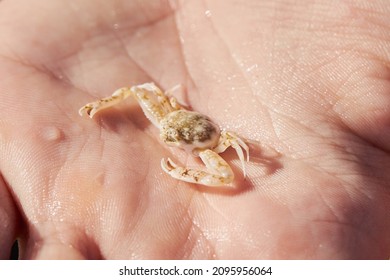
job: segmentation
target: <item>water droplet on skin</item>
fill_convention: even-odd
[[[227,80],[230,81],[238,77],[237,76],[237,75],[234,74],[230,76],[227,76]]]
[[[251,66],[246,69],[246,72],[249,72],[257,68],[258,68],[258,64],[255,64]]]
[[[212,14],[210,10],[206,10],[205,12],[205,16],[209,18],[213,15]]]
[[[42,129],[41,134],[42,138],[47,141],[56,141],[61,139],[62,135],[62,134],[61,130],[56,127],[52,126],[49,126]]]

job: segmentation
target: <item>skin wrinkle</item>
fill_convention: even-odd
[[[342,162],[344,166],[346,163],[351,166],[353,166],[356,168],[346,173],[344,169],[337,168],[338,165],[334,164],[331,166],[321,166],[316,167],[320,171],[330,175],[331,176],[340,180],[346,185],[353,186],[350,182],[352,178],[356,178],[362,175],[364,175],[366,179],[370,178],[369,176],[369,172],[367,172],[367,168],[373,168],[375,171],[375,167],[367,165],[366,172],[362,173],[362,171],[355,167],[365,160],[368,157],[363,157],[359,158],[359,156],[354,153],[353,150],[339,144],[334,143],[332,146],[338,151],[347,154],[342,158],[338,157],[333,159],[335,163]],[[364,181],[354,182],[359,185]],[[329,167],[330,167],[335,170],[330,170]],[[360,146],[363,144],[357,144]],[[315,161],[316,157],[313,158]]]
[[[207,235],[202,227],[195,222],[195,218],[192,223],[192,228],[196,231],[198,236],[206,243],[206,246],[205,246],[211,254],[212,259],[218,259],[216,244],[212,244],[215,243],[210,239],[207,236]],[[210,258],[210,254],[205,257]],[[197,238],[196,242],[198,240]],[[203,244],[202,247],[204,247]]]
[[[191,87],[187,86],[188,89],[191,89],[191,93],[190,98],[193,100],[199,101],[201,99],[205,97],[200,94],[204,90],[201,88],[199,88],[199,83],[194,80],[194,77],[192,73],[193,71],[193,66],[189,64],[188,63],[189,51],[188,53],[189,46],[187,41],[185,38],[179,42],[181,42],[180,46],[182,47],[180,48],[183,58],[183,60],[186,66],[186,74],[190,81]],[[181,38],[183,38],[182,34],[187,32],[183,31],[182,24],[180,21],[180,17],[183,17],[182,13],[186,12],[185,11],[186,6],[190,4],[191,3],[186,2],[187,5],[183,7],[180,7],[180,13],[176,13],[177,15],[175,19],[176,25],[176,30],[178,30],[179,36]],[[209,103],[209,98],[206,98],[207,106],[205,106],[199,107],[199,109],[204,108],[208,108],[208,110],[210,106]],[[199,33],[200,32],[196,31],[194,32],[198,37]],[[190,100],[189,103],[195,103]],[[195,98],[195,97],[199,97],[200,98]],[[197,107],[194,107],[195,110]],[[209,95],[206,96],[209,97]]]
[[[138,26],[133,26],[131,27],[135,30],[141,28],[150,28],[152,27],[171,15],[172,12],[166,15],[162,15],[162,16],[154,20],[150,20],[141,24]],[[122,36],[118,34],[120,30],[116,30],[114,27],[114,24],[107,24],[107,22],[106,21],[105,25],[110,27],[112,32],[111,32],[122,46],[123,47],[125,46]],[[136,61],[133,57],[132,59],[131,53],[127,50],[126,49],[128,48],[123,48],[126,52],[127,53],[127,57],[131,62],[136,64],[139,68],[139,69],[144,70]],[[77,57],[78,59],[78,64],[81,66],[85,64],[79,63],[84,60],[78,56],[80,55],[75,56],[73,55],[69,55],[66,57]],[[67,71],[62,70],[60,66],[55,66],[54,69],[59,68],[56,72],[60,71],[62,73],[66,73]],[[91,33],[90,38],[91,39],[96,40],[96,34],[92,34]],[[105,28],[100,31],[102,32],[101,36],[107,37],[104,32],[105,32]],[[85,38],[84,42],[88,42],[90,40],[89,39]],[[96,45],[97,48],[101,47],[100,43],[99,45]],[[88,47],[89,52],[90,52],[94,51],[89,48]],[[84,86],[82,86],[83,91],[86,91]],[[125,27],[121,26],[121,30]],[[150,77],[145,79],[147,80],[151,78]],[[95,28],[99,31],[101,29]],[[145,73],[147,72],[143,71],[141,72]],[[118,20],[116,19],[111,19],[114,20]],[[84,72],[86,71],[82,71],[80,72]],[[64,59],[63,57],[62,60]]]
[[[173,242],[177,244],[176,245],[174,249],[175,253],[173,254],[175,255],[177,259],[181,259],[183,256],[183,252],[181,252],[186,245],[189,241],[190,235],[191,230],[193,226],[192,217],[190,213],[191,201],[190,201],[187,206],[183,204],[180,204],[181,208],[182,208],[178,217],[174,217],[178,220],[180,220],[179,225],[179,227],[183,229],[183,234],[181,238],[178,242]],[[175,227],[175,225],[170,225],[171,227]],[[157,238],[161,238],[162,237],[156,236]],[[182,255],[179,255],[180,251]]]
[[[195,223],[194,219],[190,220],[192,221],[190,229],[188,233],[188,238],[186,243],[185,243],[183,247],[187,246],[185,244],[189,244],[191,240],[192,245],[191,243],[189,247],[190,248],[186,248],[189,253],[186,254],[186,259],[191,259],[190,256],[196,256],[200,253],[194,251],[199,249],[199,243],[203,241],[206,245],[201,245],[203,251],[204,246],[208,252],[209,250],[210,254],[210,255],[206,256],[207,259],[214,258],[216,255],[214,246],[211,241],[212,240],[208,240],[204,233],[202,228],[198,225]],[[191,233],[195,232],[196,231],[195,236],[198,236],[196,237],[192,237],[191,239]]]
[[[207,239],[204,234],[204,230],[201,225],[199,221],[197,222],[198,218],[196,214],[202,212],[195,209],[200,207],[194,200],[198,198],[199,199],[204,200],[204,197],[201,193],[200,195],[195,192],[191,192],[187,204],[182,204],[185,210],[182,214],[189,217],[190,225],[187,232],[186,236],[187,236],[186,242],[183,247],[190,242],[191,238],[191,233],[197,232],[197,236],[201,237],[205,242],[209,245],[205,247],[209,249],[213,247],[212,252],[216,251],[211,241]],[[197,249],[198,240],[196,237],[192,237],[194,245],[190,247],[188,256],[194,254],[194,249]],[[178,180],[176,185],[184,184]],[[216,254],[212,253],[212,256]],[[184,165],[187,166],[187,163]]]
[[[63,222],[63,223],[57,225],[52,221],[48,220],[40,222],[39,226],[46,229],[43,231],[37,231],[38,224],[33,225],[29,230],[31,236],[28,242],[33,242],[33,246],[26,246],[31,248],[32,251],[26,252],[26,257],[30,258],[39,255],[39,248],[46,247],[55,247],[56,245],[60,245],[60,247],[69,247],[76,253],[77,253],[85,259],[101,259],[99,248],[91,236],[86,233],[84,228],[75,227],[75,224]],[[80,242],[77,236],[81,236],[85,236],[84,242]]]
[[[146,74],[147,72],[143,69],[141,65],[135,61],[134,57],[132,56],[130,51],[126,48],[126,44],[124,42],[123,38],[116,33],[114,29],[114,34],[116,38],[120,43],[122,47],[123,51],[124,49],[126,53],[128,58],[132,63],[136,65],[138,69],[139,69],[144,73]],[[152,78],[148,76],[148,79]]]
[[[179,16],[182,12],[182,5],[177,1],[173,0],[169,0],[169,2],[173,11],[174,27],[175,33],[177,34],[180,57],[182,58],[185,73],[184,74],[186,82],[184,83],[186,84],[185,88],[187,89],[187,93],[185,97],[185,103],[187,108],[191,110],[194,109],[190,105],[186,105],[191,103],[189,99],[188,91],[191,91],[191,98],[195,98],[199,99],[200,97],[199,93],[199,89],[193,78],[189,69],[189,65],[188,65],[184,49],[185,49],[182,35],[183,33],[179,26],[178,21]]]
[[[0,56],[1,60],[2,60],[15,64],[21,65],[28,69],[35,70],[44,75],[48,75],[53,78],[57,80],[60,80],[52,71],[45,67],[45,65],[41,65],[39,66],[32,64],[26,60],[21,57],[13,57],[7,56],[0,54]]]

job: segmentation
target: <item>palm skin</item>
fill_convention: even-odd
[[[388,137],[390,125],[389,69],[390,23],[386,1],[357,1],[334,4],[316,1],[193,1],[38,1],[31,7],[21,0],[2,0],[0,4],[0,150],[0,255],[6,259],[14,237],[19,236],[22,258],[53,259],[214,259],[382,259],[390,257],[390,162]],[[164,146],[158,138],[158,130],[148,122],[134,100],[102,112],[92,121],[77,114],[78,109],[86,103],[111,94],[116,88],[153,81],[166,90],[180,82],[185,90],[175,93],[194,109],[211,117],[215,122],[255,143],[252,160],[247,166],[248,176],[243,181],[238,160],[231,150],[223,155],[232,165],[238,177],[233,188],[209,188],[179,182],[162,173],[160,159],[168,156],[183,164],[194,164],[194,159],[182,151]],[[278,151],[279,156],[263,161],[268,149]]]

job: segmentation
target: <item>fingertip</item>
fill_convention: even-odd
[[[31,256],[31,259],[42,260],[85,260],[86,258],[82,253],[71,245],[69,245],[58,243],[52,243],[47,242],[42,245],[39,249],[39,250],[35,252],[33,256]]]

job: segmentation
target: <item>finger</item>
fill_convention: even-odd
[[[11,196],[1,175],[0,176],[0,259],[9,259],[12,245],[16,237],[17,217],[18,217],[16,208]]]
[[[59,242],[53,243],[49,242],[45,242],[38,250],[33,250],[31,256],[27,259],[54,260],[81,260],[86,258],[81,252],[74,248],[70,245],[63,244]]]
[[[23,253],[21,257],[23,259],[56,260],[63,260],[100,259],[102,258],[100,251],[96,243],[86,236],[85,229],[76,225],[71,222],[59,221],[43,221],[36,224],[30,224],[26,237],[23,243]]]

